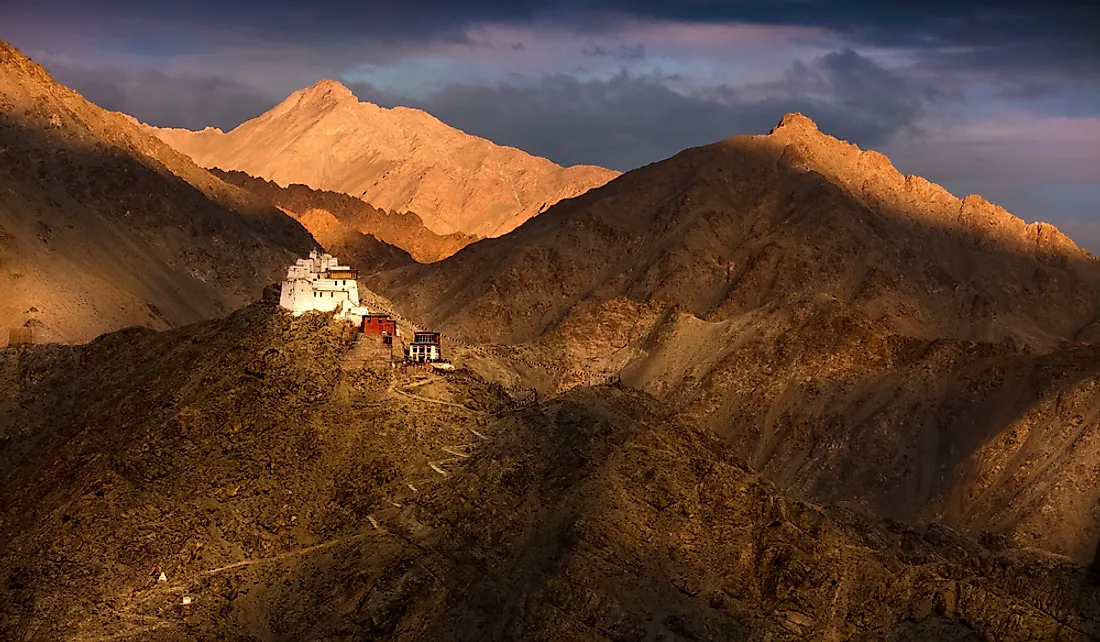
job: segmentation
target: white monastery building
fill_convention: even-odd
[[[281,289],[280,305],[297,316],[311,311],[336,312],[338,316],[358,325],[369,312],[360,302],[357,284],[357,271],[349,266],[340,265],[338,259],[329,254],[312,251],[307,259],[298,259],[295,264],[289,267]]]

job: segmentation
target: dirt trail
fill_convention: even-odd
[[[405,392],[395,387],[393,391],[398,394],[405,397],[419,401],[429,403],[459,408],[475,414],[483,415],[487,413],[473,409],[461,404],[439,400],[432,399]]]
[[[349,536],[334,539],[314,545],[292,550],[273,556],[248,560],[244,560],[213,569],[199,572],[197,576],[214,575],[228,570],[260,564],[275,562],[296,557],[349,542],[361,539],[373,534],[373,532],[365,532]]]

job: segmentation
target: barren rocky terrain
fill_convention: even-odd
[[[316,189],[345,193],[386,211],[415,212],[432,232],[443,235],[457,232],[486,238],[505,234],[557,202],[576,196],[617,177],[618,172],[591,166],[561,167],[548,160],[453,129],[424,111],[402,107],[387,109],[357,99],[348,88],[335,81],[325,80],[293,94],[270,111],[227,132],[212,128],[196,131],[149,127],[145,128],[204,167],[240,171],[286,186],[297,183]]]
[[[681,421],[671,409],[644,393],[614,386],[580,389],[539,404],[516,407],[502,388],[461,370],[444,376],[388,369],[344,371],[331,365],[348,346],[348,332],[319,314],[296,319],[262,302],[223,319],[160,333],[138,328],[107,335],[85,346],[31,346],[0,351],[4,395],[0,409],[0,528],[0,636],[28,640],[547,639],[871,640],[1092,639],[1100,633],[1100,609],[1084,568],[1037,550],[982,546],[942,526],[912,528],[844,508],[825,508],[793,500],[747,466],[725,439]]]
[[[1024,222],[975,195],[960,199],[918,177],[900,175],[881,154],[826,136],[805,116],[788,114],[768,136],[730,138],[611,179],[603,169],[564,169],[450,129],[421,112],[362,104],[338,83],[322,82],[230,133],[157,131],[207,166],[215,156],[270,180],[202,169],[125,117],[92,106],[0,42],[0,319],[39,330],[52,343],[0,349],[0,640],[119,640],[1083,640],[1100,639],[1100,564],[1089,570],[1100,535],[1100,264],[1049,224]],[[318,242],[362,269],[365,303],[398,316],[401,330],[441,329],[453,372],[389,364],[390,349],[321,313],[294,318],[276,306],[281,271]]]
[[[732,138],[635,171],[602,188],[555,207],[507,237],[474,244],[439,264],[401,268],[373,283],[407,313],[471,345],[460,361],[495,381],[548,394],[614,378],[668,402],[684,416],[725,436],[743,457],[791,493],[822,502],[850,502],[898,519],[938,519],[980,537],[986,533],[1088,560],[1100,535],[1100,471],[1095,467],[1100,405],[1095,400],[1097,349],[1091,344],[1100,307],[1100,263],[1046,223],[1027,224],[973,195],[961,200],[922,179],[897,173],[885,158],[823,134],[804,116],[790,115],[769,136]]]
[[[0,41],[0,346],[7,343],[10,327],[33,327],[39,341],[84,342],[102,333],[131,325],[165,328],[223,314],[257,297],[262,287],[279,278],[288,263],[317,245],[301,225],[275,209],[222,182],[132,123],[127,117],[102,110],[53,80],[41,67],[7,44]]]
[[[836,297],[893,329],[914,336],[998,341],[1009,336],[1041,350],[1083,332],[1100,314],[1100,263],[1047,223],[1026,223],[975,195],[961,200],[923,179],[898,173],[884,156],[824,135],[805,116],[789,115],[768,136],[742,136],[685,151],[672,158],[633,171],[607,185],[559,205],[508,236],[474,245],[437,265],[412,267],[393,276],[390,289],[407,309],[463,338],[510,343],[534,339],[572,314],[621,296],[640,303],[655,300],[678,306],[705,321],[723,321],[763,306],[822,294]]]

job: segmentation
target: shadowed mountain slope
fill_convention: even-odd
[[[300,222],[327,248],[332,244],[349,244],[349,237],[355,237],[355,233],[369,235],[409,253],[418,262],[425,263],[437,261],[478,240],[478,237],[459,233],[439,235],[426,228],[420,218],[411,212],[384,212],[358,199],[339,193],[314,190],[300,184],[281,187],[274,182],[252,177],[242,172],[213,169],[211,173],[263,200],[270,202]]]
[[[472,344],[499,344],[469,349],[459,361],[509,385],[553,392],[613,377],[664,400],[686,417],[727,437],[741,455],[789,491],[823,502],[852,501],[899,519],[942,519],[978,535],[986,531],[1083,559],[1091,558],[1100,530],[1100,476],[1091,464],[1100,435],[1100,405],[1095,396],[1097,348],[1085,342],[1095,337],[1100,300],[1100,264],[1047,223],[1027,224],[975,196],[959,199],[920,178],[901,176],[881,155],[826,136],[804,117],[791,114],[768,136],[732,138],[631,172],[604,187],[553,208],[505,237],[482,241],[435,265],[407,267],[384,276],[376,286],[407,313]]]
[[[37,331],[39,340],[78,342],[130,324],[164,328],[218,315],[256,298],[262,287],[280,278],[287,263],[317,245],[301,226],[270,205],[263,204],[219,180],[132,123],[128,117],[103,110],[54,82],[44,70],[12,47],[0,41],[0,320],[0,342],[7,343],[9,327],[28,325]]]
[[[1041,348],[1072,337],[1096,319],[1100,310],[1100,264],[1047,223],[1027,224],[974,195],[961,200],[923,179],[899,175],[882,155],[824,135],[805,117],[791,114],[768,136],[731,138],[631,172],[605,186],[556,207],[503,238],[472,246],[438,265],[413,268],[392,278],[392,291],[410,311],[462,338],[517,343],[535,338],[569,314],[621,296],[638,302],[656,300],[679,306],[703,320],[722,321],[758,307],[819,294],[832,295],[893,328],[914,336],[998,340],[1009,336]]]
[[[513,409],[501,390],[461,371],[445,376],[332,369],[350,340],[344,328],[316,314],[295,319],[264,302],[219,320],[162,333],[134,329],[107,335],[85,346],[38,346],[0,352],[0,480],[6,488],[0,506],[0,635],[25,640],[379,639],[490,640],[696,639],[1085,640],[1100,634],[1100,612],[1083,568],[1036,550],[989,550],[942,527],[914,528],[791,500],[743,464],[726,441],[678,420],[651,396],[615,387],[580,389],[539,405]]]
[[[149,131],[205,167],[238,170],[285,186],[295,183],[351,195],[385,211],[415,212],[433,232],[444,235],[458,232],[483,237],[503,235],[558,201],[576,196],[617,176],[618,172],[591,166],[563,167],[511,147],[503,147],[450,127],[421,110],[399,107],[388,109],[358,100],[347,88],[335,81],[326,80],[294,93],[272,110],[225,133],[212,127],[198,132],[148,127]]]

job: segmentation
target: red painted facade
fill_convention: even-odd
[[[382,335],[387,334],[391,336],[395,336],[397,331],[396,321],[392,319],[387,315],[368,315],[363,318],[362,327],[362,332],[365,334]]]

